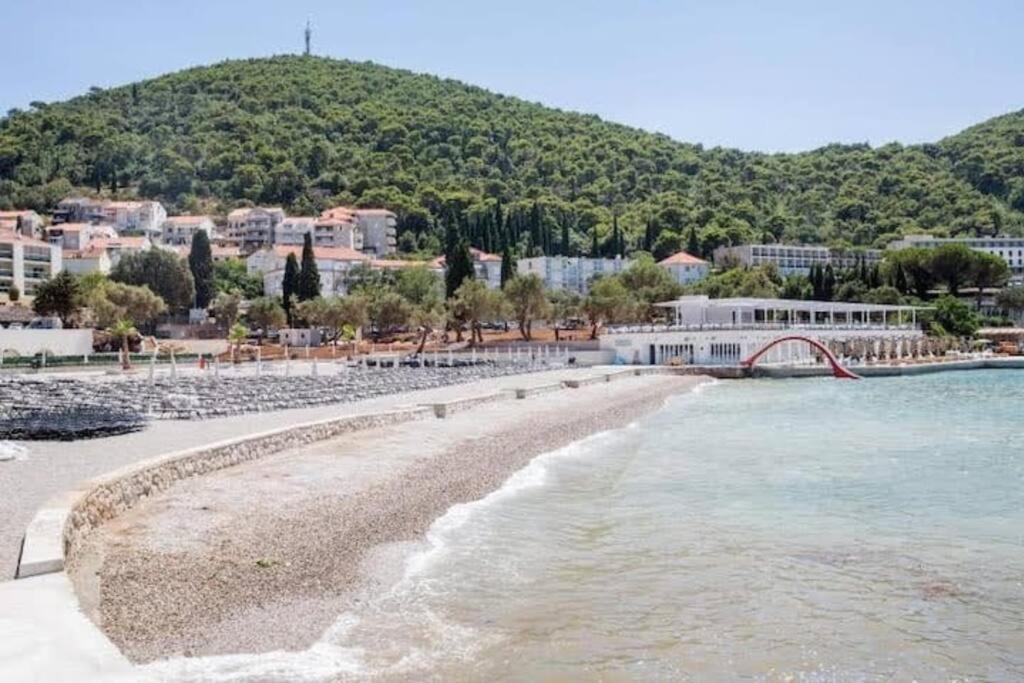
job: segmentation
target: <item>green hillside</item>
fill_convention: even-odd
[[[38,103],[0,119],[0,207],[29,207],[44,211],[71,191],[159,198],[175,212],[222,211],[244,203],[280,204],[301,215],[338,203],[389,207],[400,213],[404,247],[433,246],[448,222],[459,222],[482,247],[499,248],[505,240],[515,241],[520,251],[590,252],[596,236],[611,245],[615,213],[628,249],[649,248],[664,252],[686,244],[693,231],[705,252],[718,244],[755,239],[871,245],[908,232],[989,234],[997,232],[1024,233],[1024,111],[996,118],[932,145],[833,145],[806,153],[767,155],[684,143],[589,116],[555,110],[452,81],[374,65],[309,57],[283,56],[195,68],[127,86],[93,92],[63,103]]]

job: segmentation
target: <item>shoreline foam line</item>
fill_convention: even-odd
[[[137,486],[120,489],[122,497],[105,500],[105,514],[119,514],[147,496],[164,490],[180,479],[200,475],[246,461],[232,458],[231,448],[241,449],[257,440],[262,444],[247,460],[316,441],[303,430],[313,430],[324,440],[346,431],[331,432],[329,426],[348,425],[353,432],[358,423],[372,429],[372,418],[432,419],[436,414],[432,404],[400,406],[392,410],[306,422],[252,435],[229,439],[155,457],[91,478],[49,499],[37,513],[23,538],[16,580],[0,583],[0,593],[11,599],[0,600],[0,624],[16,636],[28,637],[31,642],[15,651],[0,651],[0,669],[7,671],[29,670],[37,674],[43,661],[62,680],[61,674],[75,671],[90,672],[106,680],[149,680],[149,674],[130,664],[105,633],[84,614],[66,572],[69,551],[71,559],[85,534],[112,517],[83,509],[83,505],[105,484],[133,481]],[[506,397],[524,398],[566,388],[562,382],[507,390]],[[601,377],[607,372],[639,375],[658,374],[679,374],[670,368],[598,369]],[[169,467],[175,476],[157,477],[147,486],[144,478],[160,473],[162,467]],[[289,435],[295,442],[273,443]],[[14,608],[21,603],[36,606],[31,609]],[[75,637],[67,637],[68,629],[77,629]],[[141,482],[132,480],[133,475],[142,475]]]
[[[347,611],[340,614],[307,649],[295,651],[276,650],[265,653],[208,655],[200,657],[172,657],[141,664],[141,671],[171,678],[182,675],[191,680],[218,679],[231,676],[261,678],[270,675],[299,681],[327,679],[348,674],[366,673],[358,647],[344,643],[343,634],[362,618],[357,614]],[[443,556],[451,541],[448,537],[486,508],[527,491],[550,484],[550,467],[561,459],[586,457],[596,445],[637,428],[639,421],[664,409],[676,400],[699,395],[704,388],[719,383],[712,378],[705,382],[696,383],[685,391],[665,397],[659,406],[645,415],[624,425],[592,433],[570,443],[536,455],[502,481],[500,485],[480,498],[452,505],[432,522],[415,548],[404,555],[402,573],[392,584],[380,587],[382,593],[392,593],[424,571]],[[630,372],[609,374],[609,380],[599,375],[591,385],[635,375]],[[401,675],[402,671],[391,671],[384,674]]]

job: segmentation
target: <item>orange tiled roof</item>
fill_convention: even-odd
[[[198,223],[207,220],[211,220],[208,215],[181,215],[177,216],[169,216],[166,218],[166,222],[185,225],[194,223]]]
[[[693,264],[697,265],[702,264],[706,264],[707,262],[684,251],[681,251],[659,262],[659,265],[678,265]]]
[[[17,242],[26,245],[51,247],[50,243],[22,235],[12,230],[0,230],[0,242],[9,243]]]
[[[352,249],[345,247],[313,247],[314,258],[324,260],[353,261],[366,261],[371,259],[368,256]],[[290,254],[294,254],[297,259],[301,259],[302,246],[298,245],[277,245],[273,247],[274,253],[279,256],[286,257]]]
[[[502,260],[501,256],[483,251],[476,248],[470,247],[470,251],[471,257],[474,262],[499,262]],[[435,258],[431,263],[435,265],[435,267],[446,267],[446,258],[442,254],[442,256]]]

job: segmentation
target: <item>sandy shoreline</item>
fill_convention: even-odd
[[[391,563],[387,549],[420,540],[432,522],[453,505],[482,498],[538,454],[559,448],[596,432],[618,428],[659,407],[669,395],[688,390],[703,380],[695,377],[646,376],[563,391],[525,401],[508,401],[482,406],[447,419],[369,430],[180,483],[164,495],[151,499],[93,535],[71,574],[84,607],[127,656],[138,663],[168,657],[303,649],[315,642],[351,601],[388,572],[367,574],[367,566]]]

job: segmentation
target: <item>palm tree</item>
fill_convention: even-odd
[[[127,371],[131,369],[129,343],[129,339],[138,334],[137,330],[131,320],[125,319],[120,319],[107,330],[111,335],[119,339],[121,343],[121,349],[122,369]]]
[[[230,328],[228,340],[232,345],[232,360],[235,364],[239,362],[238,353],[242,344],[248,339],[248,329],[242,324],[236,323]]]

